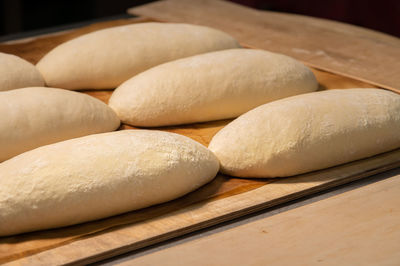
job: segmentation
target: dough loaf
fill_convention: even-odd
[[[26,87],[39,86],[44,86],[44,81],[41,75],[34,65],[17,56],[9,54],[4,53],[0,53],[0,91],[4,91],[9,90]]]
[[[321,169],[349,162],[392,150],[400,147],[400,95],[395,93],[379,89],[347,89],[343,90],[331,90],[295,96],[263,105],[244,114],[229,124],[214,136],[208,148],[216,154],[220,161],[222,172],[230,175],[242,177],[277,177],[290,176]]]
[[[150,69],[136,76],[125,82],[115,90],[109,102],[109,106],[115,110],[121,120],[125,123],[136,126],[163,126],[208,121],[236,117],[255,107],[268,102],[293,95],[310,92],[317,90],[318,84],[311,70],[294,59],[283,55],[260,50],[246,49],[229,49],[185,58],[163,64]]]
[[[31,87],[0,92],[0,112],[1,116],[0,125],[0,162],[26,151],[44,145],[68,139],[96,133],[100,133],[114,130],[119,127],[120,121],[114,112],[105,104],[99,100],[86,94],[54,88],[36,87]]]
[[[109,28],[90,33],[64,43],[55,48],[42,58],[37,65],[48,86],[70,89],[97,89],[114,88],[133,76],[147,69],[159,64],[176,59],[202,53],[218,50],[239,47],[237,41],[227,34],[221,31],[202,26],[185,24],[163,23],[154,23],[142,23]]]
[[[22,154],[0,164],[0,236],[15,234],[31,231],[65,226],[102,218],[145,207],[174,199],[196,189],[213,179],[218,171],[218,160],[207,148],[185,136],[159,131],[137,130],[125,130],[115,132],[92,135],[44,146]]]

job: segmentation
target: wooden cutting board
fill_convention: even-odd
[[[319,201],[274,215],[254,220],[238,226],[221,231],[208,233],[200,238],[191,240],[186,239],[179,244],[160,250],[141,254],[132,258],[123,258],[114,265],[126,265],[201,266],[206,264],[211,266],[254,265],[295,265],[299,266],[324,265],[400,265],[400,174],[387,179]]]
[[[272,206],[380,172],[400,166],[400,149],[390,152],[344,165],[294,177],[281,179],[242,179],[218,175],[215,180],[198,190],[171,202],[105,219],[69,227],[0,238],[0,263],[20,264],[24,265],[43,264],[87,263],[96,261],[152,244]],[[145,21],[150,19],[140,18],[113,21],[96,24],[68,32],[0,45],[0,52],[13,53],[35,63],[47,52],[60,43],[88,32],[107,27]],[[207,145],[214,134],[230,121],[228,120],[173,127],[167,127],[158,129],[186,135],[203,144]],[[360,87],[372,87],[372,85],[349,78],[315,69],[313,69],[320,84],[320,89]],[[83,91],[106,102],[111,94],[112,90]],[[129,126],[123,125],[120,129],[129,129]]]

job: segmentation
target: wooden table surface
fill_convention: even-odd
[[[400,168],[368,179],[312,198],[287,205],[278,209],[266,211],[257,215],[227,225],[148,249],[133,253],[101,263],[107,265],[211,265],[219,266],[244,265],[392,265],[400,265]]]

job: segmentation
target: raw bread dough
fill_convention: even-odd
[[[0,164],[0,236],[15,234],[31,231],[65,226],[102,218],[145,207],[174,199],[196,189],[213,179],[218,171],[218,160],[207,148],[185,136],[159,131],[137,130],[125,130],[115,132],[91,135],[41,147],[20,155]]]
[[[227,34],[218,30],[202,26],[185,24],[163,23],[141,23],[131,25],[108,28],[84,35],[60,45],[43,57],[37,65],[48,86],[58,87],[68,89],[95,89],[114,88],[133,76],[147,69],[159,64],[176,59],[206,52],[231,48],[239,47],[237,41]]]
[[[115,90],[109,102],[110,107],[114,109],[123,122],[135,126],[160,126],[217,120],[235,117],[262,104],[285,97],[317,90],[318,84],[311,70],[291,57],[260,50],[244,49],[232,49],[199,55],[170,62],[157,66],[138,75],[125,82]]]
[[[4,91],[9,90],[26,87],[37,86],[44,86],[44,81],[41,75],[34,65],[17,56],[0,52],[0,91]]]
[[[112,131],[119,127],[120,121],[114,112],[105,104],[99,100],[86,94],[54,88],[36,87],[26,88],[0,92],[0,112],[1,116],[0,125],[0,162],[26,151],[33,149],[40,146],[72,138],[79,137],[91,134]]]
[[[235,176],[244,177],[277,177],[290,176],[321,169],[367,157],[398,148],[400,147],[400,95],[395,93],[379,89],[348,89],[344,90],[331,90],[295,96],[263,105],[241,116],[229,124],[214,136],[209,146],[219,159],[221,164],[222,172]]]

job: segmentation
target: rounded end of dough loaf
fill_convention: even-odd
[[[61,89],[45,87],[28,87],[26,88],[16,89],[3,92],[0,95],[0,112],[3,116],[0,125],[0,162],[6,160],[23,152],[45,145],[77,137],[116,130],[120,124],[120,120],[112,109],[107,105],[98,99],[83,93]]]
[[[45,84],[44,80],[41,74],[35,66],[29,62],[17,56],[10,54],[0,53],[0,91],[4,91],[22,88],[28,87],[39,86],[44,86]]]

